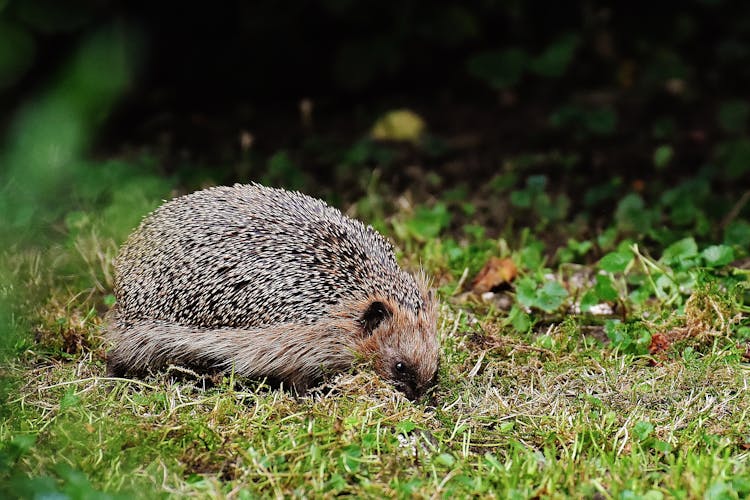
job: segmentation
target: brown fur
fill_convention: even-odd
[[[114,346],[108,356],[108,370],[111,375],[118,376],[173,364],[207,367],[236,373],[248,377],[268,377],[283,381],[300,392],[319,382],[328,374],[348,369],[358,360],[371,365],[378,374],[393,383],[411,399],[418,397],[434,384],[437,370],[438,346],[435,336],[436,313],[435,302],[423,276],[419,274],[416,279],[428,307],[415,314],[389,299],[376,297],[344,303],[332,316],[311,325],[289,323],[259,328],[200,328],[151,319],[130,322],[119,318],[116,306],[110,313],[108,339]],[[374,300],[385,304],[394,314],[384,321],[369,335],[363,329],[360,318]],[[393,365],[401,360],[417,368],[413,384],[406,383],[393,372]]]
[[[439,357],[435,327],[437,310],[433,292],[429,290],[424,275],[414,277],[425,299],[426,307],[417,314],[412,311],[401,308],[390,300],[382,300],[394,313],[392,317],[384,322],[370,337],[362,340],[356,349],[366,358],[372,360],[375,371],[384,378],[390,380],[409,397],[413,399],[435,384]],[[401,360],[407,363],[415,370],[413,383],[406,383],[393,373],[393,365]],[[361,303],[359,310],[365,306]]]

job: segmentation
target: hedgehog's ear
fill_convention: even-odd
[[[375,301],[370,304],[360,320],[367,335],[371,335],[378,326],[385,320],[392,317],[392,312],[383,302]]]

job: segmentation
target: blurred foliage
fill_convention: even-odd
[[[389,112],[377,120],[372,129],[370,134],[373,139],[384,141],[402,141],[418,143],[424,134],[425,124],[423,119],[417,114],[409,110],[394,110]]]
[[[497,170],[497,156],[549,148],[575,157],[563,166],[593,172],[597,187],[586,186],[585,201],[588,209],[625,195],[629,183],[651,175],[650,167],[676,178],[713,163],[712,184],[743,180],[750,170],[750,140],[748,133],[750,69],[744,63],[750,55],[750,5],[726,0],[684,2],[677,5],[603,5],[588,1],[560,4],[511,0],[474,2],[408,0],[373,3],[329,0],[320,3],[234,0],[210,9],[200,2],[182,2],[179,20],[170,4],[81,0],[60,4],[51,0],[5,0],[0,6],[0,58],[0,103],[10,111],[0,125],[11,139],[24,114],[54,134],[70,134],[70,141],[120,147],[125,140],[147,145],[149,155],[165,165],[160,173],[174,174],[188,187],[253,179],[298,188],[321,180],[329,184],[332,169],[341,185],[350,186],[373,166],[387,169],[384,178],[397,178],[399,169],[414,162],[414,154],[436,162],[438,170],[455,155],[455,142],[431,125],[433,103],[447,103],[436,115],[442,123],[455,121],[446,115],[467,103],[500,117],[501,123],[464,117],[454,128],[472,129],[474,119],[495,144],[475,164],[471,179],[476,184],[509,173]],[[57,96],[30,101],[26,98],[43,90],[39,83],[54,81],[70,67],[69,55],[102,24],[127,31],[111,61],[93,64],[104,70],[98,75],[76,73],[92,82],[84,100],[69,93],[76,84],[60,84]],[[94,137],[76,123],[54,126],[77,115],[63,107],[81,105],[100,112]],[[563,220],[576,211],[554,194],[547,210],[541,193],[534,202],[548,220]],[[542,161],[524,167],[520,177],[542,175],[556,181],[550,170],[565,162]],[[122,90],[123,103],[109,121],[105,103],[114,89]],[[318,123],[340,113],[351,113],[346,125],[335,121],[330,133]],[[663,187],[655,184],[637,192],[648,205]],[[525,186],[522,177],[512,189],[523,206]],[[319,190],[336,200],[342,190],[328,185]],[[220,36],[206,38],[194,35],[221,27]],[[289,114],[289,102],[300,102],[300,117]],[[519,137],[507,137],[505,121],[514,124]],[[413,149],[386,143],[394,139],[410,141]],[[55,161],[64,161],[69,151],[55,150]],[[200,146],[211,150],[200,158]]]
[[[32,284],[20,279],[25,255],[38,255],[54,244],[68,245],[70,251],[79,253],[79,235],[96,230],[101,237],[122,240],[156,199],[167,194],[166,182],[151,175],[139,176],[137,166],[116,162],[93,163],[86,159],[96,132],[133,78],[138,52],[138,32],[121,26],[98,29],[85,36],[60,70],[36,97],[20,104],[12,116],[0,152],[0,249],[0,365],[25,350],[32,327],[25,312],[31,303],[39,303],[47,293],[31,274]],[[20,474],[11,474],[9,484],[0,486],[0,494],[25,497],[106,498],[91,487],[85,475],[62,464],[57,470],[59,480],[44,476],[28,478]],[[49,9],[36,10],[30,1],[14,12],[41,32],[78,26],[76,15],[66,16],[56,3],[49,3]],[[0,444],[0,472],[9,473],[33,443],[33,436],[20,435],[14,441]],[[7,44],[2,43],[0,51],[0,84],[12,82],[27,65],[17,64],[16,54],[6,57]],[[14,27],[12,42],[22,41],[18,48],[25,50],[34,46],[28,33]],[[0,399],[4,406],[16,381],[2,378],[0,389]],[[45,22],[52,11],[62,13],[58,23]],[[88,276],[78,276],[88,284],[75,286],[92,286]],[[31,269],[40,265],[32,256]]]
[[[133,76],[133,37],[138,34],[113,28],[97,32],[87,39],[53,82],[40,96],[19,107],[11,123],[0,158],[4,168],[0,182],[0,209],[5,215],[1,236],[17,238],[25,234],[32,238],[39,236],[48,223],[63,215],[73,200],[71,189],[80,186],[82,195],[103,187],[88,178],[90,169],[81,163],[83,154],[87,153],[98,127]],[[95,176],[107,175],[100,170]]]
[[[507,0],[466,3],[450,1],[399,0],[374,4],[342,0],[330,0],[314,3],[234,0],[208,10],[201,2],[181,2],[180,19],[174,17],[171,4],[146,5],[136,2],[88,1],[57,2],[50,0],[4,0],[0,6],[0,38],[11,43],[0,44],[0,85],[7,89],[22,82],[29,72],[41,71],[57,53],[56,43],[65,47],[96,26],[124,20],[136,23],[148,34],[153,77],[173,86],[191,76],[184,92],[205,88],[223,89],[227,98],[236,99],[240,92],[315,93],[327,87],[335,91],[360,91],[399,81],[420,81],[443,87],[474,78],[496,89],[511,88],[541,77],[540,85],[549,86],[548,78],[657,88],[679,79],[693,92],[701,87],[739,91],[747,86],[750,72],[742,63],[750,54],[750,27],[747,22],[748,4],[726,0],[683,2],[679,4],[643,4],[606,6],[590,2],[552,4],[548,2]],[[191,35],[220,25],[222,36],[207,39]],[[731,71],[737,77],[729,82],[721,76]]]

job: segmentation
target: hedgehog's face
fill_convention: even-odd
[[[422,396],[427,390],[436,384],[439,356],[439,345],[436,333],[436,323],[434,299],[431,292],[424,297],[425,307],[416,313],[388,300],[376,301],[369,304],[361,319],[366,339],[363,345],[363,352],[371,354],[375,370],[381,376],[390,381],[410,399],[415,400]]]

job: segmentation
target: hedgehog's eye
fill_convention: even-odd
[[[381,302],[375,300],[368,308],[363,315],[361,322],[367,335],[371,335],[378,326],[386,319],[391,317],[392,315],[391,311]]]
[[[394,368],[397,373],[402,375],[406,373],[406,367],[404,363],[400,362],[399,362],[395,364]]]

